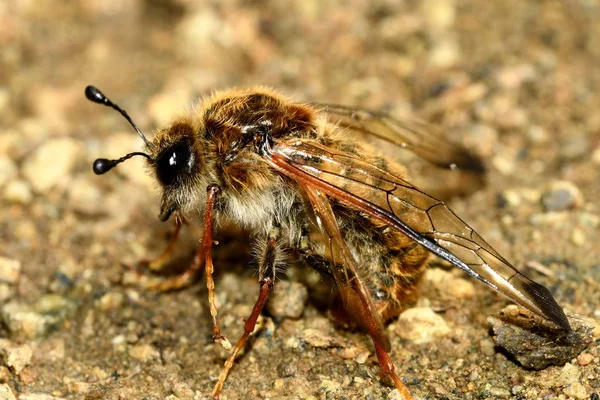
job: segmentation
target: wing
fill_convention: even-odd
[[[391,350],[391,345],[385,331],[383,323],[373,308],[371,297],[358,274],[358,267],[341,234],[329,200],[325,194],[312,185],[302,185],[315,213],[316,221],[321,231],[327,235],[326,239],[332,267],[331,271],[337,284],[344,303],[354,313],[360,313],[366,322],[365,326],[368,330],[375,344],[388,352]],[[349,287],[351,291],[344,290]]]
[[[566,330],[571,330],[568,321],[563,311],[546,288],[529,279],[519,272],[442,202],[428,195],[405,180],[375,166],[360,158],[321,145],[308,140],[296,140],[287,142],[278,142],[264,152],[265,159],[271,166],[299,183],[303,188],[312,188],[352,208],[378,219],[405,234],[438,256],[446,260],[475,278],[535,313],[552,321]]]
[[[418,120],[398,120],[385,113],[353,108],[339,105],[318,104],[314,105],[323,112],[330,121],[344,128],[361,133],[370,135],[387,141],[409,150],[426,160],[439,167],[483,174],[485,169],[481,160],[476,156],[463,147],[447,141],[435,126]]]

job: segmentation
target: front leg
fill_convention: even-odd
[[[264,246],[259,257],[259,278],[260,288],[258,297],[251,313],[244,325],[244,332],[234,347],[226,362],[212,393],[213,399],[219,399],[222,388],[230,370],[233,366],[236,357],[244,346],[251,333],[254,331],[258,318],[267,300],[268,294],[274,285],[277,269],[280,265],[283,259],[283,252],[277,242],[279,231],[276,227],[267,237],[262,239]]]

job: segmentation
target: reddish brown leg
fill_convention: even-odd
[[[395,366],[389,354],[391,346],[380,322],[376,320],[375,315],[376,311],[372,308],[371,303],[366,296],[368,295],[360,289],[362,287],[358,287],[353,290],[358,296],[363,307],[362,316],[365,320],[368,332],[372,339],[380,366],[380,373],[382,377],[389,376],[400,393],[404,400],[414,400],[409,391],[395,372]]]
[[[210,312],[212,317],[213,325],[213,340],[227,349],[231,348],[230,342],[221,334],[217,319],[217,309],[214,289],[215,287],[213,277],[214,268],[211,255],[211,250],[214,243],[212,236],[214,215],[214,204],[220,190],[217,185],[211,185],[207,188],[207,192],[206,206],[204,216],[204,231],[201,246],[196,253],[190,267],[180,274],[169,279],[164,279],[157,282],[150,282],[144,286],[159,291],[168,291],[180,289],[189,285],[193,282],[203,264],[205,268]]]
[[[395,367],[389,353],[374,341],[374,344],[380,367],[382,376],[389,376],[398,390],[404,400],[414,400],[409,391],[403,383],[395,372]]]
[[[180,219],[176,219],[175,225],[175,229],[171,237],[167,246],[161,255],[151,260],[142,260],[139,264],[140,267],[146,268],[153,272],[157,272],[162,271],[171,259],[178,240],[181,229],[183,223]]]
[[[268,277],[260,281],[260,290],[258,298],[249,317],[246,321],[244,327],[244,332],[234,347],[232,352],[226,361],[222,371],[212,393],[213,399],[219,399],[222,388],[230,370],[234,363],[236,357],[245,344],[248,338],[255,328],[257,320],[266,302],[269,293],[274,284],[273,280]]]

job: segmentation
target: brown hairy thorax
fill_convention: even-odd
[[[228,349],[232,346],[221,333],[217,319],[211,252],[213,221],[228,219],[251,231],[254,240],[260,292],[251,314],[245,323],[243,334],[234,347],[213,390],[213,398],[218,398],[235,359],[253,330],[270,291],[292,252],[306,265],[332,278],[336,286],[333,314],[337,321],[366,330],[372,339],[383,376],[389,377],[405,399],[413,398],[396,373],[390,355],[391,347],[383,323],[397,316],[402,309],[416,300],[420,281],[430,253],[435,254],[540,316],[569,331],[569,323],[563,311],[547,289],[524,276],[443,203],[412,184],[404,169],[388,156],[383,158],[368,142],[372,138],[406,149],[437,166],[479,178],[470,182],[480,182],[484,170],[482,162],[465,148],[448,142],[435,133],[437,129],[420,122],[397,120],[387,114],[335,105],[302,105],[291,101],[266,88],[235,89],[214,94],[195,111],[186,114],[158,132],[150,143],[127,114],[95,88],[90,86],[85,91],[89,100],[115,108],[128,120],[145,143],[148,153],[134,152],[115,160],[99,159],[94,162],[94,173],[102,174],[135,155],[144,156],[162,191],[160,220],[166,221],[173,216],[176,222],[176,231],[166,251],[156,260],[149,263],[152,270],[161,269],[170,257],[183,220],[192,211],[205,212],[202,245],[190,267],[180,275],[161,283],[158,288],[165,291],[180,288],[192,282],[199,269],[204,267],[213,326],[213,340]]]

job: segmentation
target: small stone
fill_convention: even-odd
[[[335,347],[339,346],[340,341],[336,338],[328,335],[316,329],[309,329],[311,328],[303,330],[300,336],[303,341],[312,346],[318,348],[326,348]]]
[[[584,400],[588,399],[588,395],[587,391],[584,386],[580,383],[576,382],[563,389],[563,393],[572,398],[574,398],[580,400]]]
[[[489,389],[489,391],[492,396],[492,398],[496,398],[498,397],[503,398],[507,398],[511,397],[511,392],[508,390],[503,388],[493,387]]]
[[[440,268],[430,268],[425,272],[424,281],[424,285],[431,285],[431,290],[435,291],[435,295],[443,300],[450,299],[467,299],[475,297],[475,288],[470,281],[454,275],[450,272]]]
[[[456,5],[454,0],[424,0],[421,4],[420,13],[430,29],[434,31],[443,31],[450,28],[454,25],[456,17]]]
[[[98,367],[94,367],[92,370],[92,375],[98,380],[102,381],[108,378],[109,378],[109,374],[105,371]]]
[[[20,394],[19,396],[19,400],[67,400],[65,399],[60,397],[56,397],[51,395],[40,393],[29,393],[25,394]]]
[[[55,186],[67,183],[72,170],[82,153],[82,147],[81,143],[71,138],[65,137],[63,138],[57,138],[48,140],[35,150],[24,162],[21,171],[37,192],[45,193]]]
[[[98,187],[94,185],[94,181],[90,175],[86,177],[77,177],[69,186],[69,203],[74,210],[86,215],[95,215],[100,214],[104,211],[105,203],[103,200],[103,194]]]
[[[600,166],[600,147],[597,147],[593,152],[591,158],[592,162],[596,165]]]
[[[515,208],[521,205],[522,201],[522,199],[520,195],[517,191],[511,190],[507,190],[503,192],[502,193],[502,200],[503,198],[505,204],[510,208]]]
[[[76,381],[72,381],[67,383],[67,387],[69,392],[79,394],[83,393],[87,393],[91,388],[91,384],[86,382]]]
[[[14,296],[15,292],[16,292],[12,285],[10,285],[6,283],[0,283],[0,304],[2,304],[8,301],[8,299],[9,299]]]
[[[559,374],[556,379],[557,383],[562,386],[572,385],[570,384],[578,383],[581,377],[581,370],[575,365],[570,363],[566,363],[561,370]]]
[[[3,365],[0,365],[0,383],[9,383],[12,378],[12,374],[9,369],[9,368]]]
[[[388,394],[387,399],[388,400],[405,400],[404,396],[400,393],[398,389],[394,389]]]
[[[6,155],[0,154],[0,187],[4,186],[8,182],[14,178],[17,174],[17,167],[13,161]]]
[[[580,207],[584,201],[583,195],[577,186],[568,181],[557,181],[552,183],[542,196],[542,203],[546,211],[560,211]]]
[[[536,143],[544,143],[548,141],[549,139],[549,135],[547,131],[542,127],[537,125],[532,125],[527,133],[528,138],[533,142]]]
[[[6,283],[13,284],[17,282],[20,276],[21,272],[21,265],[20,261],[4,257],[0,257],[0,282],[4,282]]]
[[[4,383],[0,385],[0,400],[16,400],[16,399],[9,385],[5,383]]]
[[[443,318],[437,314],[429,307],[416,307],[408,309],[401,314],[398,319],[393,325],[393,328],[401,338],[408,340],[417,344],[421,344],[430,342],[437,338],[442,337],[450,333],[451,329]]]
[[[508,176],[514,173],[515,169],[515,165],[514,160],[510,159],[505,156],[498,155],[492,158],[492,163],[495,168],[502,174]]]
[[[589,141],[587,137],[583,135],[568,135],[562,142],[560,148],[560,154],[561,158],[568,160],[576,160],[582,158],[588,154],[590,146],[589,145]]]
[[[594,357],[592,354],[588,353],[583,353],[577,356],[577,363],[582,366],[584,366],[588,365],[592,363],[594,359]]]
[[[195,395],[189,384],[185,382],[176,381],[171,385],[171,390],[176,397],[183,400],[190,400],[195,399]]]
[[[45,336],[49,328],[47,321],[42,314],[32,311],[30,307],[20,303],[7,303],[1,310],[3,320],[11,333],[17,335],[22,335],[28,338],[32,338]]]
[[[73,301],[69,299],[58,295],[51,294],[42,296],[33,306],[17,302],[7,303],[0,311],[5,324],[11,333],[29,338],[41,337],[46,336],[50,329],[54,328],[62,324],[64,320],[72,316],[77,311],[77,304]]]
[[[323,379],[320,386],[319,387],[319,391],[325,393],[334,393],[338,392],[341,388],[341,384],[337,382],[327,379]]]
[[[9,367],[18,375],[29,365],[31,364],[33,353],[33,349],[28,344],[20,345],[15,345],[7,340],[2,340],[0,343],[0,354],[1,354],[5,364]]]
[[[278,364],[277,369],[277,373],[280,378],[286,378],[293,377],[295,376],[297,372],[297,368],[295,364],[286,361]]]
[[[301,317],[304,311],[306,302],[308,298],[308,292],[305,286],[299,282],[279,281],[275,286],[267,304],[267,311],[276,319],[281,319],[286,318],[297,319]]]
[[[569,315],[569,320],[572,330],[568,333],[552,323],[537,316],[525,308],[513,305],[503,308],[497,317],[489,317],[488,321],[494,334],[493,339],[496,345],[503,349],[524,367],[535,370],[540,370],[552,365],[562,365],[574,358],[593,342],[592,331],[594,327],[587,321],[575,315]]]
[[[142,361],[149,361],[153,359],[160,359],[160,353],[156,348],[149,344],[141,344],[134,346],[130,347],[128,352],[130,357]]]
[[[3,192],[4,199],[10,202],[21,204],[29,204],[33,197],[31,189],[29,183],[24,180],[17,179],[9,182],[4,189],[4,194]]]
[[[584,245],[587,239],[586,235],[585,234],[581,229],[576,228],[575,227],[571,233],[570,238],[570,239],[573,244],[579,247]]]
[[[34,310],[49,317],[52,316],[60,317],[64,319],[75,314],[78,305],[72,300],[64,296],[57,294],[48,294],[41,296],[34,305]]]
[[[97,300],[97,305],[100,311],[104,311],[104,312],[117,309],[122,305],[124,300],[124,296],[122,292],[118,292],[114,291],[116,292],[111,292],[107,293]]]

